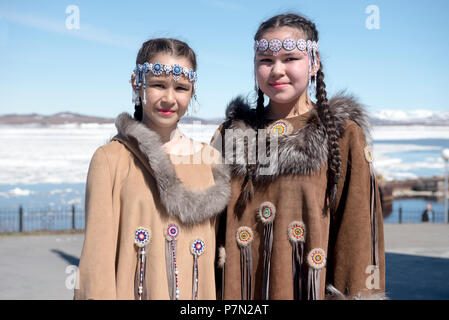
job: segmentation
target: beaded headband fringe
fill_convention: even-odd
[[[277,56],[280,50],[283,49],[287,51],[291,51],[296,48],[302,52],[306,52],[309,57],[309,96],[313,95],[312,94],[311,77],[312,67],[312,63],[314,67],[314,79],[315,91],[316,89],[316,74],[318,69],[317,62],[317,55],[319,47],[318,42],[309,40],[301,39],[296,40],[296,41],[291,38],[287,38],[282,41],[276,38],[269,40],[265,39],[255,40],[254,50],[257,52],[265,52],[268,50],[272,51],[273,56]]]
[[[154,63],[151,63],[146,62],[142,64],[137,64],[135,69],[133,71],[134,76],[135,74],[134,82],[136,90],[136,95],[133,94],[133,103],[135,104],[139,96],[139,89],[142,85],[143,89],[143,103],[146,103],[146,74],[150,75],[159,76],[164,73],[167,75],[172,74],[173,80],[178,81],[181,75],[193,83],[193,92],[197,91],[196,90],[197,74],[193,69],[186,67],[182,67],[178,64],[170,65],[165,65],[158,62]]]

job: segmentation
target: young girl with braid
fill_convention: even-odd
[[[297,14],[280,14],[262,23],[254,36],[255,44],[254,67],[258,97],[256,109],[239,97],[231,102],[226,111],[226,119],[212,139],[212,144],[222,151],[227,162],[231,164],[231,198],[225,214],[221,216],[217,240],[221,273],[221,296],[225,299],[293,299],[304,300],[327,299],[384,299],[385,267],[382,216],[379,194],[372,162],[372,155],[367,143],[369,137],[367,117],[362,106],[354,97],[341,92],[328,100],[323,70],[318,48],[318,32],[314,23]],[[310,99],[312,86],[315,87],[315,104]],[[264,94],[270,99],[265,106]]]

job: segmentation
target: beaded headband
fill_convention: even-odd
[[[277,55],[279,51],[283,48],[287,51],[291,51],[297,48],[301,51],[307,51],[307,53],[315,55],[318,50],[318,42],[309,40],[299,39],[296,41],[290,38],[287,38],[282,41],[278,39],[273,39],[269,41],[265,39],[257,40],[255,42],[255,50],[264,52],[268,50],[272,51],[275,56]]]
[[[315,76],[314,74],[315,82],[314,82],[316,87],[316,73],[318,69],[317,62],[317,55],[319,47],[318,42],[304,39],[299,39],[296,41],[291,38],[287,38],[282,41],[276,38],[269,41],[265,39],[257,40],[255,41],[254,50],[257,52],[266,52],[268,49],[272,52],[273,56],[277,56],[279,52],[282,48],[287,51],[291,51],[296,48],[303,52],[306,52],[309,57],[309,85],[311,82],[312,62],[314,66]],[[311,86],[309,86],[309,95],[311,95]]]
[[[158,62],[154,63],[150,63],[146,62],[142,65],[138,63],[133,71],[134,76],[135,74],[135,82],[137,97],[139,96],[139,87],[143,85],[143,98],[144,104],[146,101],[145,95],[146,89],[146,79],[145,75],[148,74],[152,75],[159,76],[165,73],[166,75],[171,74],[174,80],[177,81],[179,80],[180,76],[183,76],[191,82],[193,83],[193,87],[194,92],[196,89],[197,73],[193,69],[181,66],[177,64],[171,65],[165,65]]]

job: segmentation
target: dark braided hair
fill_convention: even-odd
[[[255,173],[256,165],[254,164],[249,164],[249,157],[248,155],[246,170],[246,175],[243,181],[240,194],[236,202],[234,207],[234,211],[238,217],[241,217],[247,203],[251,201],[254,193],[253,178]],[[264,94],[259,87],[258,91],[258,95],[256,113],[256,128],[258,129],[263,127],[264,113]],[[258,130],[256,130],[256,164],[258,157]]]
[[[316,80],[316,107],[318,115],[326,130],[328,141],[328,168],[327,175],[328,179],[327,194],[329,201],[331,211],[335,212],[335,203],[337,191],[337,185],[340,177],[341,165],[341,160],[337,129],[334,117],[329,105],[327,97],[326,86],[324,80],[324,74],[322,71],[323,65],[320,60],[320,68],[317,73]],[[303,32],[306,38],[305,40],[318,41],[318,32],[314,23],[301,15],[289,13],[290,14],[281,14],[273,17],[262,23],[259,27],[254,37],[254,40],[260,40],[264,33],[272,29],[286,26],[298,29]],[[264,124],[264,98],[262,90],[258,89],[258,95],[256,112],[258,118],[257,125],[259,130]],[[249,178],[251,178],[251,167],[254,165],[248,165]],[[248,193],[252,189],[246,190],[243,188],[242,194]],[[241,196],[242,200],[246,198],[252,198],[247,196]]]
[[[155,39],[151,39],[143,43],[138,53],[136,60],[136,64],[143,64],[148,61],[151,61],[157,54],[162,53],[167,53],[174,56],[179,57],[183,57],[187,58],[190,62],[194,71],[196,71],[197,67],[196,56],[193,50],[184,42],[176,39],[168,38],[157,38]],[[138,96],[135,106],[134,119],[142,122],[143,112],[142,99]]]

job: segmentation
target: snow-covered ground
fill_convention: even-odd
[[[85,124],[79,125],[70,124],[66,125],[57,125],[49,127],[22,127],[18,126],[0,127],[0,184],[70,183],[84,183],[91,157],[98,147],[108,142],[116,133],[115,124]],[[181,124],[180,128],[188,136],[200,141],[209,142],[218,125],[197,125]]]
[[[22,127],[18,126],[0,127],[0,184],[75,183],[84,183],[90,160],[96,148],[106,143],[116,132],[115,126],[111,124],[89,124],[77,125],[71,124],[46,127]],[[378,126],[373,128],[375,167],[386,179],[414,177],[419,174],[416,169],[427,169],[442,173],[444,164],[439,155],[449,140],[449,126]],[[188,136],[199,141],[209,142],[218,125],[199,125],[181,124],[180,128]],[[13,188],[7,192],[20,193],[28,192],[25,190]],[[409,161],[412,154],[414,161]]]

